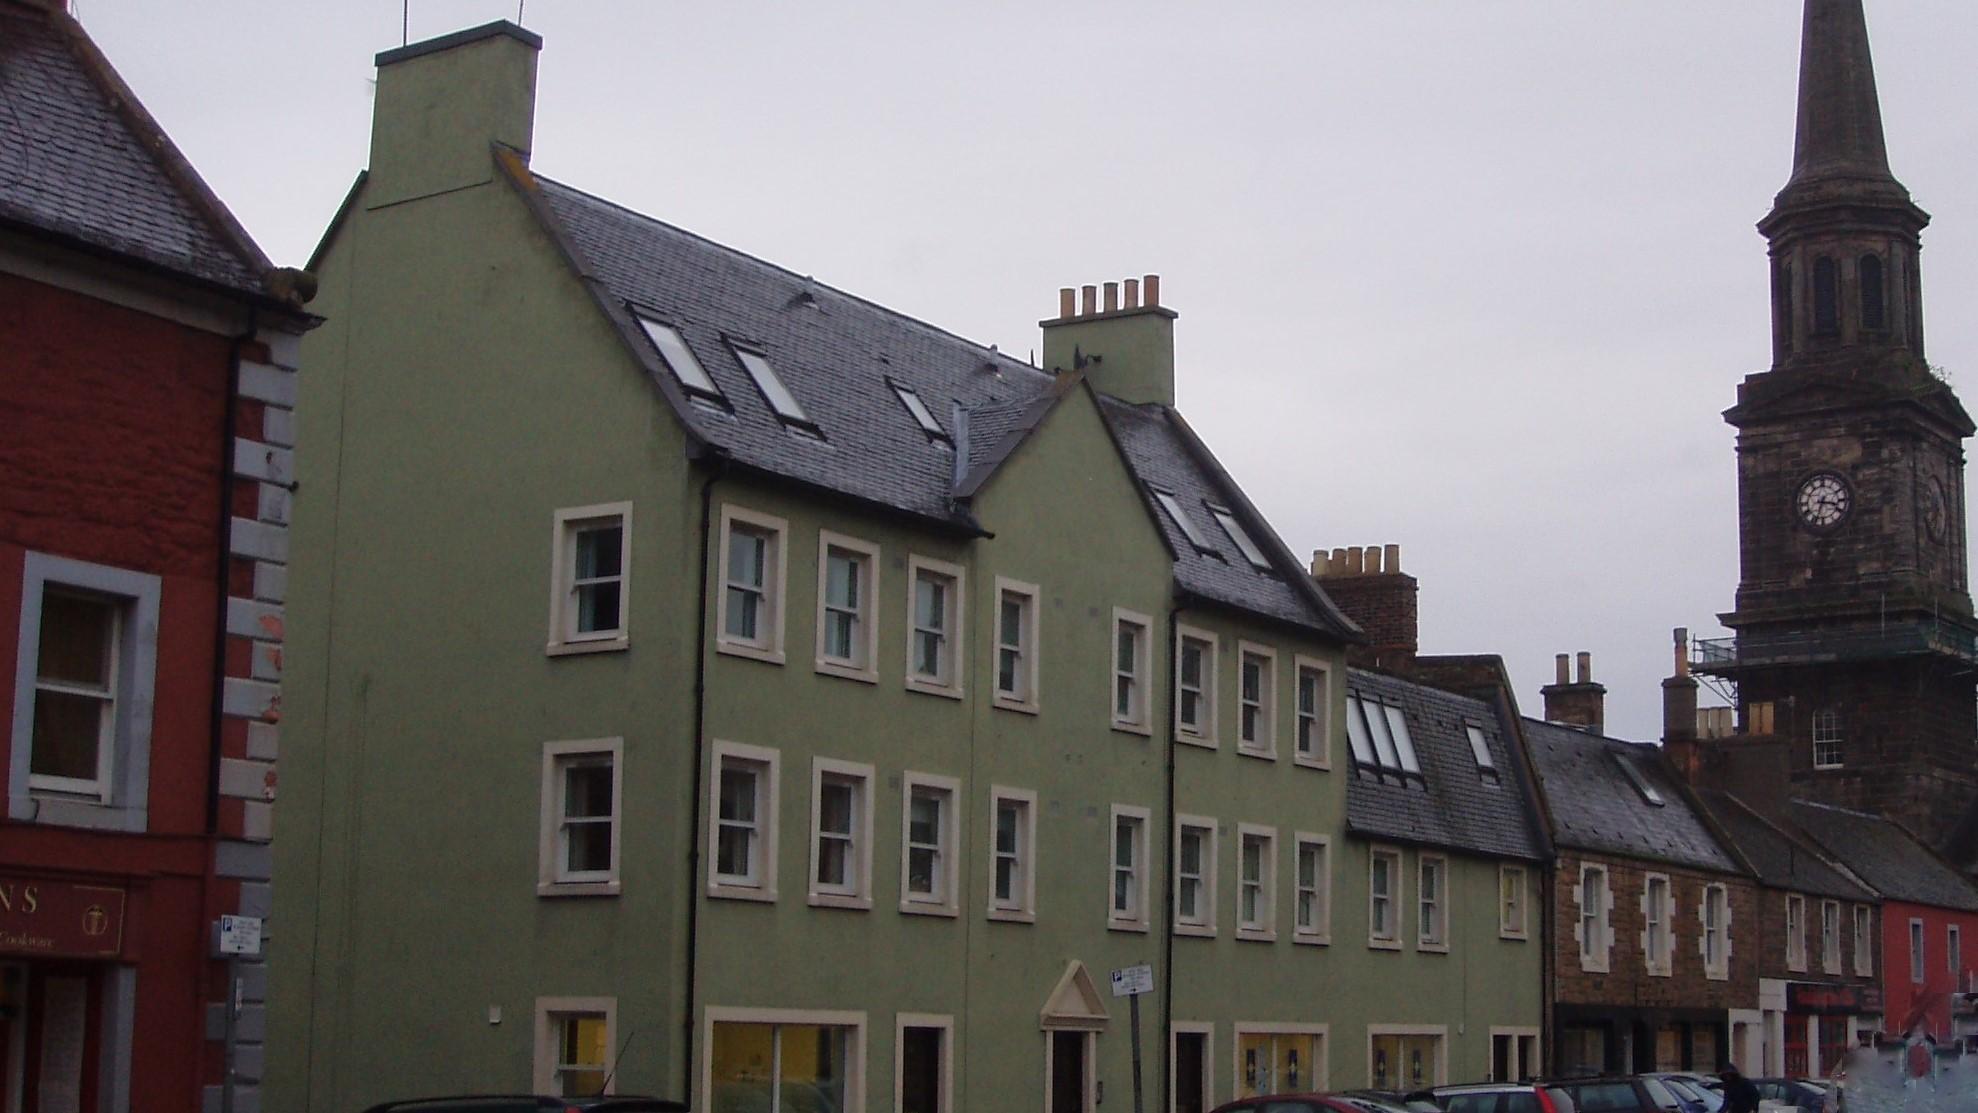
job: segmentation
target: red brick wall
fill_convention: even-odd
[[[1740,877],[1561,849],[1553,895],[1556,998],[1561,1003],[1645,1007],[1730,1009],[1756,1007],[1759,962],[1758,901],[1755,885]],[[1579,892],[1582,862],[1606,867],[1613,899],[1610,922],[1614,937],[1607,973],[1583,971],[1578,940]],[[1670,877],[1675,909],[1673,975],[1668,977],[1647,975],[1641,943],[1645,922],[1641,901],[1646,876],[1654,872]],[[1725,883],[1731,915],[1729,979],[1707,979],[1699,943],[1702,928],[1698,912],[1705,884]]]
[[[1392,668],[1405,667],[1418,650],[1417,580],[1407,573],[1381,573],[1319,577],[1319,586],[1343,612],[1363,627],[1369,643],[1349,650],[1349,656],[1355,665]]]
[[[1805,908],[1803,927],[1805,942],[1805,962],[1800,970],[1789,969],[1787,962],[1786,908],[1788,892],[1762,887],[1759,891],[1762,926],[1758,934],[1760,977],[1775,979],[1871,985],[1876,983],[1881,959],[1873,937],[1879,921],[1878,905],[1862,902],[1870,911],[1870,955],[1875,965],[1868,976],[1855,976],[1853,910],[1857,902],[1839,901],[1840,966],[1838,974],[1828,974],[1823,964],[1823,944],[1821,913],[1822,896],[1803,893]]]

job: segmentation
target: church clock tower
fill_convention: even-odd
[[[1794,169],[1758,229],[1770,243],[1773,361],[1769,370],[1746,377],[1725,417],[1737,433],[1741,578],[1733,611],[1721,617],[1737,638],[1699,646],[1699,668],[1736,681],[1742,731],[1779,738],[1789,755],[1793,795],[1888,814],[1966,864],[1978,842],[1978,822],[1965,818],[1978,804],[1978,706],[1974,706],[1974,623],[1967,583],[1963,441],[1975,428],[1954,392],[1925,362],[1919,234],[1929,220],[1889,170],[1861,0],[1805,0]]]

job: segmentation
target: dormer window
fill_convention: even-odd
[[[911,416],[930,440],[946,444],[951,443],[949,435],[914,389],[889,378],[887,381]]]
[[[818,432],[817,426],[808,416],[768,361],[764,353],[731,342],[731,348],[777,417],[787,425],[794,426],[814,434]]]
[[[698,360],[682,335],[676,328],[635,313],[635,318],[679,384],[693,397],[725,407],[726,399]]]
[[[1857,266],[1861,305],[1861,326],[1864,331],[1882,332],[1887,330],[1886,297],[1882,260],[1876,254],[1864,254],[1858,261]]]
[[[1215,551],[1209,544],[1205,536],[1191,519],[1173,494],[1157,489],[1151,489],[1155,499],[1183,533],[1187,539],[1198,551],[1214,555]]]
[[[1830,257],[1823,256],[1816,259],[1813,274],[1813,335],[1823,337],[1837,336],[1840,330],[1838,314],[1838,276],[1835,261]]]
[[[1252,565],[1261,570],[1270,570],[1269,562],[1235,516],[1231,510],[1211,504],[1205,504],[1224,531],[1242,554]]]

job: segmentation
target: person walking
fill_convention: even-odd
[[[1725,1100],[1724,1113],[1759,1113],[1760,1095],[1756,1086],[1739,1072],[1735,1065],[1728,1065],[1720,1072]]]

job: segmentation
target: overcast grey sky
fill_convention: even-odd
[[[1656,738],[1671,626],[1713,634],[1737,584],[1733,439],[1720,417],[1741,377],[1769,361],[1764,243],[1753,229],[1790,170],[1800,0],[1305,0],[1295,3],[670,3],[528,0],[523,23],[543,35],[534,165],[539,171],[1009,352],[1032,351],[1058,288],[1157,271],[1176,310],[1180,405],[1294,549],[1396,542],[1420,583],[1423,650],[1502,653],[1532,715],[1556,651],[1592,650],[1614,734]],[[400,43],[400,0],[76,0],[76,13],[150,109],[278,264],[301,265],[367,154],[373,54]],[[1978,95],[1978,14],[1970,0],[1868,0],[1892,167],[1937,222],[1923,234],[1929,356],[1978,407]],[[411,0],[413,41],[516,14],[516,0]]]

